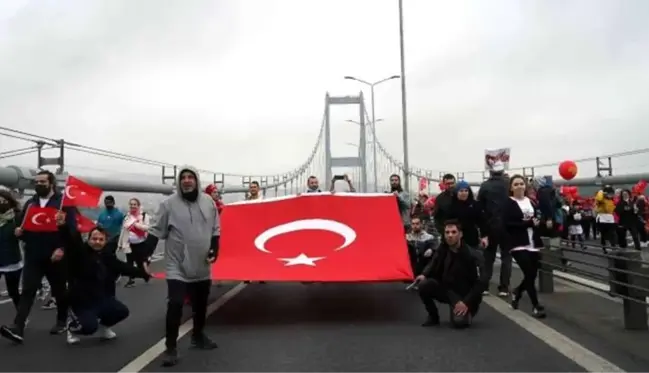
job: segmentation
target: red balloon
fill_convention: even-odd
[[[571,161],[567,160],[569,161],[564,161],[559,164],[559,166],[558,170],[561,177],[565,180],[571,180],[575,177],[576,177],[578,171],[578,167],[574,161]]]

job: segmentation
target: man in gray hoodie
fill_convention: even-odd
[[[176,365],[178,361],[176,342],[178,338],[185,296],[188,295],[191,301],[193,313],[193,326],[191,342],[192,346],[204,350],[214,349],[218,346],[204,334],[207,305],[211,284],[211,265],[216,259],[218,253],[220,232],[218,212],[211,197],[201,191],[199,172],[191,166],[179,167],[176,193],[160,204],[155,225],[149,229],[147,244],[149,248],[154,248],[160,239],[165,240],[166,277],[168,288],[168,300],[166,318],[166,350],[164,354],[163,366],[168,367]]]

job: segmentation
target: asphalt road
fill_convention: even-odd
[[[179,345],[184,356],[180,364],[170,371],[230,371],[234,372],[267,371],[356,371],[525,371],[534,372],[585,371],[582,367],[557,352],[532,334],[484,304],[471,330],[452,330],[442,316],[442,326],[434,328],[424,328],[419,325],[425,319],[425,313],[416,294],[404,291],[404,284],[270,284],[264,285],[252,284],[209,317],[208,332],[221,345],[217,351],[207,352],[187,349],[188,341],[185,337]],[[144,371],[160,371],[160,361],[156,358]]]

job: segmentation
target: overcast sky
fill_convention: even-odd
[[[224,172],[270,174],[289,170],[306,158],[316,140],[323,113],[325,91],[335,95],[355,94],[366,87],[342,79],[345,74],[372,81],[400,73],[397,0],[42,0],[11,0],[0,2],[0,117],[4,126],[150,158]],[[527,165],[647,147],[649,110],[649,0],[562,0],[516,1],[404,0],[407,85],[411,164],[434,170],[480,170],[484,148],[512,147],[512,164]],[[385,120],[378,125],[378,138],[391,153],[402,158],[400,84],[395,80],[376,87],[376,116]],[[357,107],[337,107],[332,111],[333,155],[353,155],[356,151],[349,143],[358,143],[358,128],[344,120],[358,118]],[[72,165],[109,169],[117,167],[114,161],[71,154],[67,161]],[[23,143],[1,138],[1,149],[25,147]],[[33,164],[33,156],[10,162]],[[130,165],[127,170],[138,173],[141,166]]]

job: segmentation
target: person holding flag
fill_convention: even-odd
[[[113,251],[105,249],[108,242],[108,235],[103,227],[95,227],[89,232],[88,239],[85,243],[77,231],[75,225],[69,225],[64,212],[58,211],[55,218],[61,237],[67,249],[67,259],[69,266],[69,298],[71,308],[74,312],[73,322],[75,326],[71,324],[68,330],[67,344],[76,344],[80,342],[80,336],[87,336],[98,333],[101,340],[110,340],[115,338],[116,334],[110,328],[127,318],[129,314],[129,308],[115,297],[115,278],[120,275],[124,275],[148,279],[150,275],[147,267],[137,268],[128,265],[118,259]]]
[[[66,295],[66,273],[61,262],[64,256],[65,246],[56,227],[55,216],[57,211],[61,209],[67,213],[67,220],[71,227],[76,227],[76,213],[75,209],[63,206],[65,196],[56,190],[56,179],[54,174],[43,169],[35,177],[35,196],[27,201],[24,206],[21,226],[15,229],[15,235],[24,242],[24,253],[23,286],[17,313],[12,326],[0,326],[0,335],[16,343],[22,343],[25,324],[33,305],[36,294],[40,287],[43,277],[47,278],[57,305],[57,315],[55,324],[50,331],[51,334],[62,334],[66,329],[68,310]]]

